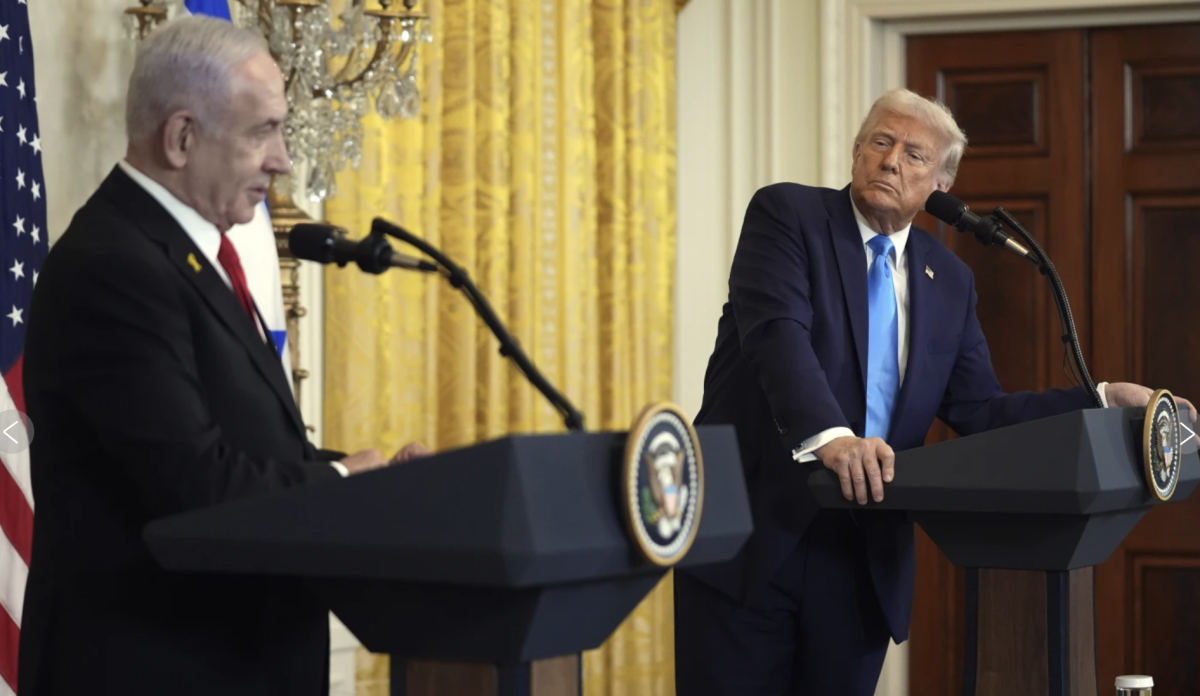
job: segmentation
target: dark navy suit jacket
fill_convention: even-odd
[[[868,343],[867,260],[847,188],[841,191],[778,183],[759,190],[749,204],[730,274],[728,299],[719,322],[715,349],[708,365],[698,423],[726,423],[735,425],[755,524],[755,534],[733,561],[689,571],[730,595],[750,603],[790,553],[818,510],[805,481],[815,465],[795,463],[790,453],[806,439],[831,427],[848,427],[861,437],[865,420],[865,378]],[[910,297],[907,365],[887,441],[897,451],[921,446],[936,416],[962,436],[1090,406],[1082,388],[1005,394],[995,378],[986,341],[975,313],[976,295],[972,271],[930,234],[913,226],[906,249]],[[866,539],[872,580],[895,641],[907,638],[914,575],[913,528],[902,514],[863,510],[856,513]]]

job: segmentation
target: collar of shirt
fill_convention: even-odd
[[[174,218],[205,256],[209,263],[227,285],[233,287],[223,267],[217,260],[221,241],[221,234],[216,226],[204,219],[197,211],[181,201],[163,186],[122,159],[118,165],[125,173],[152,196]]]
[[[911,227],[911,223],[888,237],[895,248],[894,267],[899,269],[904,258],[904,254]],[[867,221],[851,200],[852,207],[868,257],[868,266],[873,259],[873,253],[867,243],[871,239],[879,234],[869,226]]]

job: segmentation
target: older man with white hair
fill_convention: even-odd
[[[819,461],[838,474],[847,500],[880,500],[894,476],[894,451],[921,446],[936,416],[964,435],[1091,406],[1083,388],[1005,394],[998,384],[975,310],[976,296],[971,270],[928,233],[910,224],[932,192],[951,188],[967,141],[946,107],[905,90],[893,90],[876,101],[853,142],[852,183],[841,191],[781,183],[758,190],[749,205],[729,277],[729,293],[705,379],[703,404],[696,422],[735,424],[756,526],[750,541],[732,562],[675,572],[676,678],[678,696],[868,696],[874,691],[890,638],[900,643],[907,638],[914,578],[913,529],[902,514],[863,510],[819,510],[806,485],[807,469],[798,462]],[[1151,391],[1136,384],[1101,384],[1107,406],[1144,406]]]
[[[44,263],[32,303],[26,345],[25,384],[29,415],[38,428],[30,465],[37,510],[20,652],[21,696],[96,694],[199,696],[321,695],[328,691],[328,611],[298,582],[284,579],[172,574],[158,568],[141,536],[144,525],[162,516],[365,471],[420,455],[425,449],[414,443],[388,460],[371,448],[348,456],[313,449],[274,346],[248,288],[237,252],[224,233],[252,219],[274,176],[290,169],[281,129],[288,112],[283,79],[260,36],[222,20],[194,17],[168,23],[142,42],[130,80],[127,113],[128,153],[79,212]]]

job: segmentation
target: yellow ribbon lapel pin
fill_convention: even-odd
[[[189,263],[196,273],[200,273],[202,270],[202,266],[196,258],[194,253],[189,253],[187,257],[187,262]]]

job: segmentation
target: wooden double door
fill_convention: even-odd
[[[1088,365],[1095,381],[1133,381],[1200,401],[1200,248],[1200,24],[911,37],[907,46],[907,79],[911,90],[936,96],[949,106],[971,141],[952,192],[982,214],[1001,204],[1038,238],[1057,266],[1069,296]],[[1190,500],[1153,509],[1095,575],[1097,653],[1100,693],[1109,693],[1117,674],[1151,674],[1157,696],[1200,695],[1200,494]],[[1007,391],[1069,386],[1058,319],[1045,280],[1027,263],[922,216],[916,223],[933,231],[975,270],[979,313],[1000,382]],[[918,531],[918,570],[910,653],[910,694],[923,696],[958,696],[961,692],[963,575]],[[930,440],[951,436],[939,423],[930,434]]]

